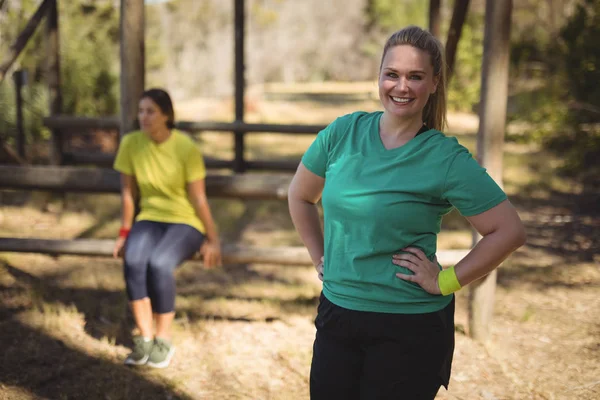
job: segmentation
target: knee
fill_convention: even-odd
[[[147,268],[147,258],[145,259],[137,252],[126,249],[124,256],[124,267],[126,276],[134,276],[139,274],[144,273]]]
[[[160,255],[151,257],[148,263],[148,270],[150,275],[154,278],[163,278],[172,277],[175,266],[171,260],[167,257],[161,256]]]

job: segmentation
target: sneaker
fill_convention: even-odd
[[[153,347],[153,341],[151,340],[146,341],[142,336],[134,336],[133,338],[134,346],[132,351],[125,360],[124,363],[126,365],[144,365],[148,361],[151,351]]]
[[[164,339],[159,338],[155,338],[154,344],[150,353],[147,365],[154,368],[164,368],[168,367],[173,356],[175,352],[175,347],[168,341]]]

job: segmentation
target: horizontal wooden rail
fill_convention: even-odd
[[[0,238],[0,252],[38,253],[52,255],[105,256],[112,256],[115,240],[105,239],[89,239],[59,240],[24,238]],[[236,245],[223,245],[223,262],[227,264],[237,264],[256,263],[290,265],[311,265],[311,260],[307,251],[304,247],[294,247],[260,248]],[[198,255],[194,255],[194,259],[198,259]]]
[[[178,129],[193,132],[207,131],[230,132],[238,132],[249,133],[256,132],[290,134],[315,134],[325,128],[325,125],[301,125],[279,124],[265,124],[247,123],[239,121],[227,122],[209,122],[179,121],[174,125]],[[106,117],[102,118],[82,117],[63,115],[58,115],[44,118],[43,122],[45,126],[51,129],[61,130],[86,129],[113,129],[118,130],[120,127],[120,120],[116,117]]]
[[[0,189],[13,189],[64,192],[119,193],[120,189],[120,182],[119,173],[111,169],[93,168],[34,166],[5,166],[0,166]],[[206,179],[206,189],[209,197],[256,199],[278,199],[283,200],[287,198],[287,190],[292,177],[288,174],[246,174],[242,175],[208,175]]]
[[[73,152],[65,152],[63,155],[63,162],[67,165],[91,165],[103,167],[112,167],[115,158],[115,154],[107,153],[88,153],[75,151]],[[300,159],[296,160],[247,160],[244,162],[247,170],[293,171],[295,171],[300,162]],[[204,156],[206,167],[210,169],[232,169],[235,161],[215,158],[207,156]]]
[[[91,239],[57,240],[25,238],[0,238],[0,252],[40,253],[54,255],[103,256],[111,256],[114,248],[114,240],[106,239]],[[223,245],[223,261],[227,264],[243,264],[254,263],[288,265],[311,265],[311,260],[307,251],[304,247],[284,247],[264,248],[236,245]],[[439,263],[445,266],[454,265],[464,257],[468,250],[441,250],[436,255]]]

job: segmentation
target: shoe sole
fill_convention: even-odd
[[[145,357],[137,361],[129,358],[127,358],[124,362],[125,365],[133,365],[137,366],[144,365],[146,364],[149,358],[149,355],[146,355]]]
[[[175,348],[171,347],[167,356],[164,360],[158,363],[150,362],[152,361],[147,361],[146,365],[151,367],[154,368],[164,368],[168,367],[173,356],[175,352]]]

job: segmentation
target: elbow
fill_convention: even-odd
[[[514,236],[515,250],[525,245],[527,241],[527,234],[524,226],[521,222],[515,231]]]

